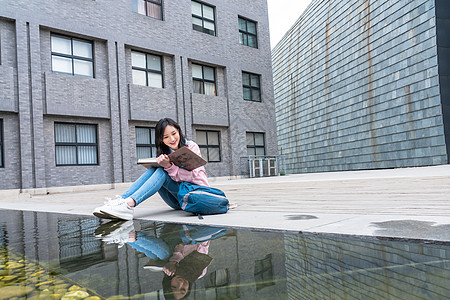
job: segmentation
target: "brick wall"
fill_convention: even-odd
[[[12,132],[5,132],[5,160],[19,154],[19,171],[11,169],[13,165],[8,163],[6,169],[0,171],[6,174],[20,174],[20,181],[0,182],[0,188],[25,188],[95,184],[133,181],[144,171],[135,164],[135,147],[134,126],[153,126],[162,117],[172,117],[180,123],[189,138],[195,138],[195,128],[218,130],[222,133],[221,149],[223,161],[219,163],[209,163],[206,167],[209,176],[240,175],[239,157],[247,155],[245,131],[257,131],[266,133],[266,154],[277,155],[276,133],[267,8],[266,0],[252,2],[211,0],[206,2],[215,7],[217,35],[213,36],[192,30],[191,1],[163,1],[163,21],[132,12],[131,1],[114,2],[84,0],[62,4],[57,0],[28,2],[20,1],[1,1],[0,24],[0,113],[14,113],[18,122],[20,135],[18,145],[9,143],[13,136]],[[56,167],[54,160],[54,143],[52,126],[55,121],[95,124],[99,125],[100,159],[99,166]],[[83,78],[51,72],[51,37],[53,33],[93,41],[95,78]],[[131,73],[131,49],[163,56],[164,88],[158,89],[133,85]],[[192,93],[191,61],[216,67],[218,97],[206,97]],[[261,74],[262,103],[250,103],[243,100],[241,71]],[[258,49],[239,44],[238,15],[256,21],[258,29]]]
[[[294,173],[438,165],[448,163],[441,104],[436,41],[436,9],[432,0],[410,1],[313,1],[308,8],[272,52],[279,150],[286,156],[287,171]]]

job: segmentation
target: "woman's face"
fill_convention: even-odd
[[[171,279],[171,289],[176,300],[177,299],[182,299],[187,294],[189,287],[189,281],[177,275]]]
[[[174,127],[170,125],[167,125],[164,131],[163,138],[163,143],[173,150],[177,150],[178,148],[179,143],[180,139],[179,131]]]

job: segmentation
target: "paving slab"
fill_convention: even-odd
[[[302,232],[357,235],[394,238],[423,239],[450,242],[450,165],[443,166],[382,170],[301,174],[273,177],[230,180],[223,178],[210,178],[211,185],[222,189],[232,202],[238,203],[238,207],[225,214],[205,216],[201,219],[185,212],[171,210],[157,194],[136,207],[135,218],[155,221],[253,228],[268,230],[284,230]],[[125,191],[128,185],[122,184],[119,188],[103,190],[93,190],[83,191],[78,187],[75,192],[53,193],[41,195],[30,191],[14,196],[9,191],[0,191],[0,209],[13,209],[65,213],[91,216],[92,210],[103,202],[103,197],[112,197]]]

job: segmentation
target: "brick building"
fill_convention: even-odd
[[[267,8],[267,1],[201,1],[128,0],[113,3],[104,0],[58,1],[12,1],[0,0],[0,178],[0,189],[20,189],[131,182],[145,170],[136,163],[138,158],[154,155],[154,126],[161,117],[170,117],[178,121],[188,137],[196,141],[209,163],[206,167],[209,176],[231,176],[240,174],[240,157],[255,154],[277,155],[271,60]]]
[[[395,1],[336,1],[314,0],[272,52],[278,140],[280,154],[285,155],[287,172],[294,173],[368,169],[437,165],[450,163],[450,102],[449,77],[450,71],[448,62],[450,45],[449,32],[450,5],[445,0]]]

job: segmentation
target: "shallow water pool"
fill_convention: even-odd
[[[171,224],[139,220],[124,222],[110,222],[93,217],[48,213],[2,210],[0,214],[0,299],[179,299],[285,299],[450,299],[450,243],[412,240],[400,240],[334,235],[324,235],[178,224]]]

